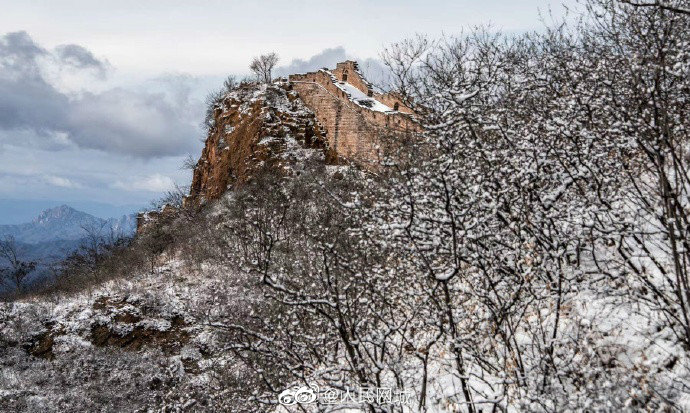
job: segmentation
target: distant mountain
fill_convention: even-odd
[[[66,205],[45,210],[38,215],[32,222],[15,225],[0,225],[0,237],[13,236],[17,242],[24,244],[37,244],[60,240],[63,241],[67,240],[72,241],[83,239],[91,233],[107,236],[112,229],[114,234],[126,236],[132,235],[136,228],[136,219],[134,215],[125,215],[119,218],[113,218],[105,220],[77,210]]]
[[[16,225],[32,221],[41,211],[54,207],[57,205],[67,204],[78,211],[82,211],[99,218],[106,219],[135,213],[145,207],[145,204],[134,204],[116,205],[91,201],[84,201],[74,200],[67,202],[56,200],[50,200],[44,199],[36,200],[0,198],[0,225]]]
[[[113,229],[113,233],[126,236],[132,236],[136,231],[137,225],[136,218],[136,214],[131,214],[127,215],[124,215],[118,218],[111,218],[107,220],[107,228]]]
[[[15,225],[0,225],[0,239],[10,236],[14,238],[17,246],[17,251],[20,259],[26,261],[33,261],[38,264],[37,268],[28,278],[28,284],[40,281],[49,275],[50,265],[63,259],[80,248],[91,234],[102,237],[119,236],[132,236],[136,229],[136,216],[133,214],[105,220],[64,205],[42,211],[32,222]],[[0,295],[5,288],[0,282]],[[5,263],[0,262],[0,267]]]

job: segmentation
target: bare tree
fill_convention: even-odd
[[[201,125],[208,134],[214,129],[216,120],[215,118],[217,111],[220,111],[225,93],[223,89],[219,89],[211,92],[207,95],[205,99],[206,109],[204,120]],[[205,142],[204,138],[201,142]]]
[[[115,241],[116,235],[107,222],[102,222],[98,223],[88,224],[86,223],[79,225],[84,232],[85,236],[81,246],[84,256],[88,258],[94,268],[100,264],[106,252],[108,245],[112,245]]]
[[[231,75],[224,80],[223,86],[226,92],[230,92],[237,88],[239,84],[235,76]]]
[[[483,33],[431,42],[423,38],[395,45],[383,54],[401,91],[413,98],[435,152],[421,166],[405,170],[388,204],[391,214],[381,222],[395,230],[386,242],[400,242],[431,280],[437,280],[442,316],[438,323],[449,337],[468,408],[479,399],[489,399],[473,384],[488,377],[464,379],[475,368],[514,376],[512,384],[501,390],[506,397],[536,397],[545,410],[562,410],[568,406],[565,395],[588,399],[577,369],[613,373],[614,369],[593,358],[582,365],[570,363],[588,337],[603,333],[595,328],[572,329],[572,307],[588,282],[594,287],[592,294],[620,295],[619,308],[645,305],[644,314],[659,317],[659,329],[667,328],[687,352],[690,334],[688,223],[687,90],[687,56],[680,51],[689,20],[664,8],[625,6],[611,0],[589,1],[593,25],[580,26],[577,37],[561,29],[548,30],[544,35],[513,39],[496,38]],[[646,379],[620,369],[618,374],[632,386],[644,387]],[[481,350],[480,338],[489,331],[494,337],[491,351]],[[606,398],[626,400],[622,387],[607,390]],[[652,409],[660,401],[631,399]],[[666,386],[687,392],[686,382]],[[528,337],[529,347],[516,340],[517,336]],[[662,385],[654,391],[667,392]]]
[[[181,170],[187,170],[194,171],[196,168],[197,164],[197,160],[190,154],[187,155],[187,156],[180,167]]]
[[[684,4],[683,0],[657,0],[645,2],[644,1],[622,0],[618,0],[623,3],[630,5],[634,7],[654,7],[675,13],[690,15],[690,7],[688,7],[687,3]]]
[[[279,60],[278,56],[275,52],[271,52],[271,53],[259,56],[254,58],[251,63],[249,67],[256,76],[259,81],[265,83],[270,83],[272,80],[272,71],[278,62]]]
[[[183,205],[183,201],[185,197],[189,191],[189,187],[185,187],[175,184],[173,188],[167,191],[159,198],[150,202],[150,207],[155,210],[159,210],[166,206],[169,206],[180,209]],[[187,164],[193,161],[191,157],[184,162]]]
[[[139,244],[142,248],[147,260],[150,265],[150,270],[153,275],[159,258],[173,242],[174,238],[169,228],[163,226],[159,224],[155,225],[139,238]]]
[[[18,246],[13,236],[7,236],[4,240],[0,241],[0,258],[6,262],[6,267],[0,267],[0,283],[20,291],[26,278],[36,267],[36,262],[20,260]]]

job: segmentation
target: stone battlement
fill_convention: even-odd
[[[293,89],[299,94],[300,98],[315,114],[320,123],[324,126],[330,147],[334,149],[338,156],[362,163],[378,161],[377,147],[382,134],[401,134],[419,132],[421,128],[414,118],[414,112],[395,94],[381,94],[367,81],[359,70],[356,62],[346,61],[337,64],[334,70],[324,69],[314,72],[289,76],[289,81]]]

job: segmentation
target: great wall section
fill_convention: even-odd
[[[376,161],[376,152],[377,136],[383,132],[406,133],[415,131],[419,129],[413,118],[414,112],[393,94],[382,94],[375,91],[374,86],[367,81],[359,70],[356,61],[339,62],[334,70],[323,69],[312,73],[289,75],[289,82],[305,104],[315,113],[318,120],[325,128],[329,144],[340,157],[361,162]]]
[[[286,79],[280,79],[270,84],[245,84],[226,94],[218,105],[213,108],[213,124],[209,131],[201,156],[195,167],[190,192],[183,203],[187,206],[198,206],[220,197],[228,190],[236,189],[247,183],[254,174],[263,168],[271,168],[287,175],[294,173],[308,162],[321,162],[327,165],[352,164],[368,169],[375,167],[380,158],[381,136],[394,137],[413,134],[421,130],[412,110],[395,93],[380,93],[363,75],[354,61],[346,61],[337,64],[335,69],[323,69],[313,72],[291,75]],[[173,208],[165,207],[160,211],[153,211],[138,215],[138,230],[167,215],[174,214]]]

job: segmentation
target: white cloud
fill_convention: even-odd
[[[130,191],[164,192],[173,188],[175,184],[174,179],[158,173],[143,177],[127,182],[118,181],[113,184],[114,188]]]
[[[67,178],[62,177],[53,175],[43,176],[44,181],[48,184],[59,187],[66,188],[79,188],[82,186],[74,182]]]

